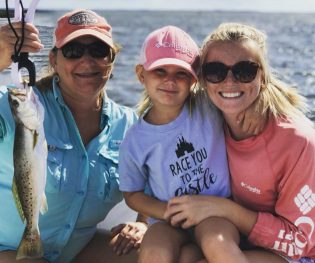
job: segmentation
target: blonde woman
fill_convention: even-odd
[[[210,196],[177,198],[170,201],[166,214],[172,224],[176,225],[184,219],[192,224],[215,217],[223,217],[234,224],[244,238],[247,250],[242,251],[239,255],[245,255],[248,261],[253,263],[274,262],[315,262],[315,161],[315,132],[312,124],[304,115],[305,108],[304,100],[296,91],[277,79],[268,66],[266,48],[266,36],[260,31],[250,26],[233,23],[226,23],[221,25],[205,39],[201,51],[201,63],[200,84],[216,107],[220,110],[225,121],[225,135],[231,179],[233,200]],[[256,134],[246,134],[238,127],[236,115],[250,107],[255,101],[258,105],[257,110],[259,114],[267,113],[269,117],[263,130]],[[218,255],[216,245],[221,242],[220,233],[209,229],[214,234],[208,241],[214,244],[209,252],[215,258],[211,262],[222,262],[223,255]]]

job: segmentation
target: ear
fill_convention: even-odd
[[[193,85],[197,83],[197,80],[193,77],[192,76],[191,85]]]
[[[49,60],[50,64],[54,69],[56,72],[55,68],[57,64],[57,52],[54,52],[50,51],[49,54]]]
[[[145,83],[144,82],[144,77],[143,72],[144,74],[144,69],[143,65],[139,64],[137,66],[136,64],[135,70],[137,77],[141,84]]]

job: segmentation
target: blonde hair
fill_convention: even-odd
[[[139,102],[136,106],[136,110],[138,115],[141,116],[145,114],[150,107],[151,109],[152,103],[152,102],[146,90],[144,89],[143,93],[142,91],[142,96]]]
[[[267,111],[275,117],[277,118],[285,116],[293,118],[303,115],[308,110],[305,98],[298,94],[297,90],[279,80],[276,76],[270,69],[267,58],[266,35],[258,29],[247,25],[236,23],[222,23],[216,30],[207,36],[203,42],[201,49],[201,66],[205,63],[209,48],[211,48],[211,44],[219,42],[224,42],[228,41],[235,42],[242,42],[251,41],[257,45],[257,57],[262,73],[262,81],[260,93],[257,99],[258,103],[257,111],[262,114]],[[200,85],[204,90],[206,86],[206,81],[202,71],[200,70],[199,77]]]

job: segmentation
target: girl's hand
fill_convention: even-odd
[[[140,245],[144,235],[147,229],[147,225],[145,223],[139,222],[131,222],[124,224],[120,224],[111,229],[111,233],[113,238],[110,245],[112,246],[114,252],[118,255],[128,254],[131,250],[135,248],[139,248]]]
[[[195,195],[190,196],[186,196],[176,197],[171,199],[168,203],[164,217],[172,226],[179,226],[185,229],[189,228],[198,224],[205,219],[209,217],[218,216],[224,216],[223,212],[224,210],[224,202],[228,199],[213,196],[209,196]]]
[[[10,66],[12,62],[11,57],[14,53],[14,47],[17,39],[8,23],[7,25],[0,27],[0,55],[1,53],[0,62],[0,71]],[[43,47],[39,38],[39,32],[35,26],[29,23],[26,23],[25,26],[24,40],[21,52],[39,52]],[[22,26],[21,22],[14,22],[12,24],[15,30],[20,38],[21,40],[22,34]]]

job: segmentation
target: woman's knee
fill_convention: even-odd
[[[138,259],[138,252],[136,249],[132,249],[128,254],[122,255],[117,255],[113,250],[113,246],[115,242],[115,238],[112,238],[110,232],[102,230],[98,230],[93,238],[79,254],[75,260],[76,263],[91,262],[95,263],[100,262],[123,263],[136,263]]]

